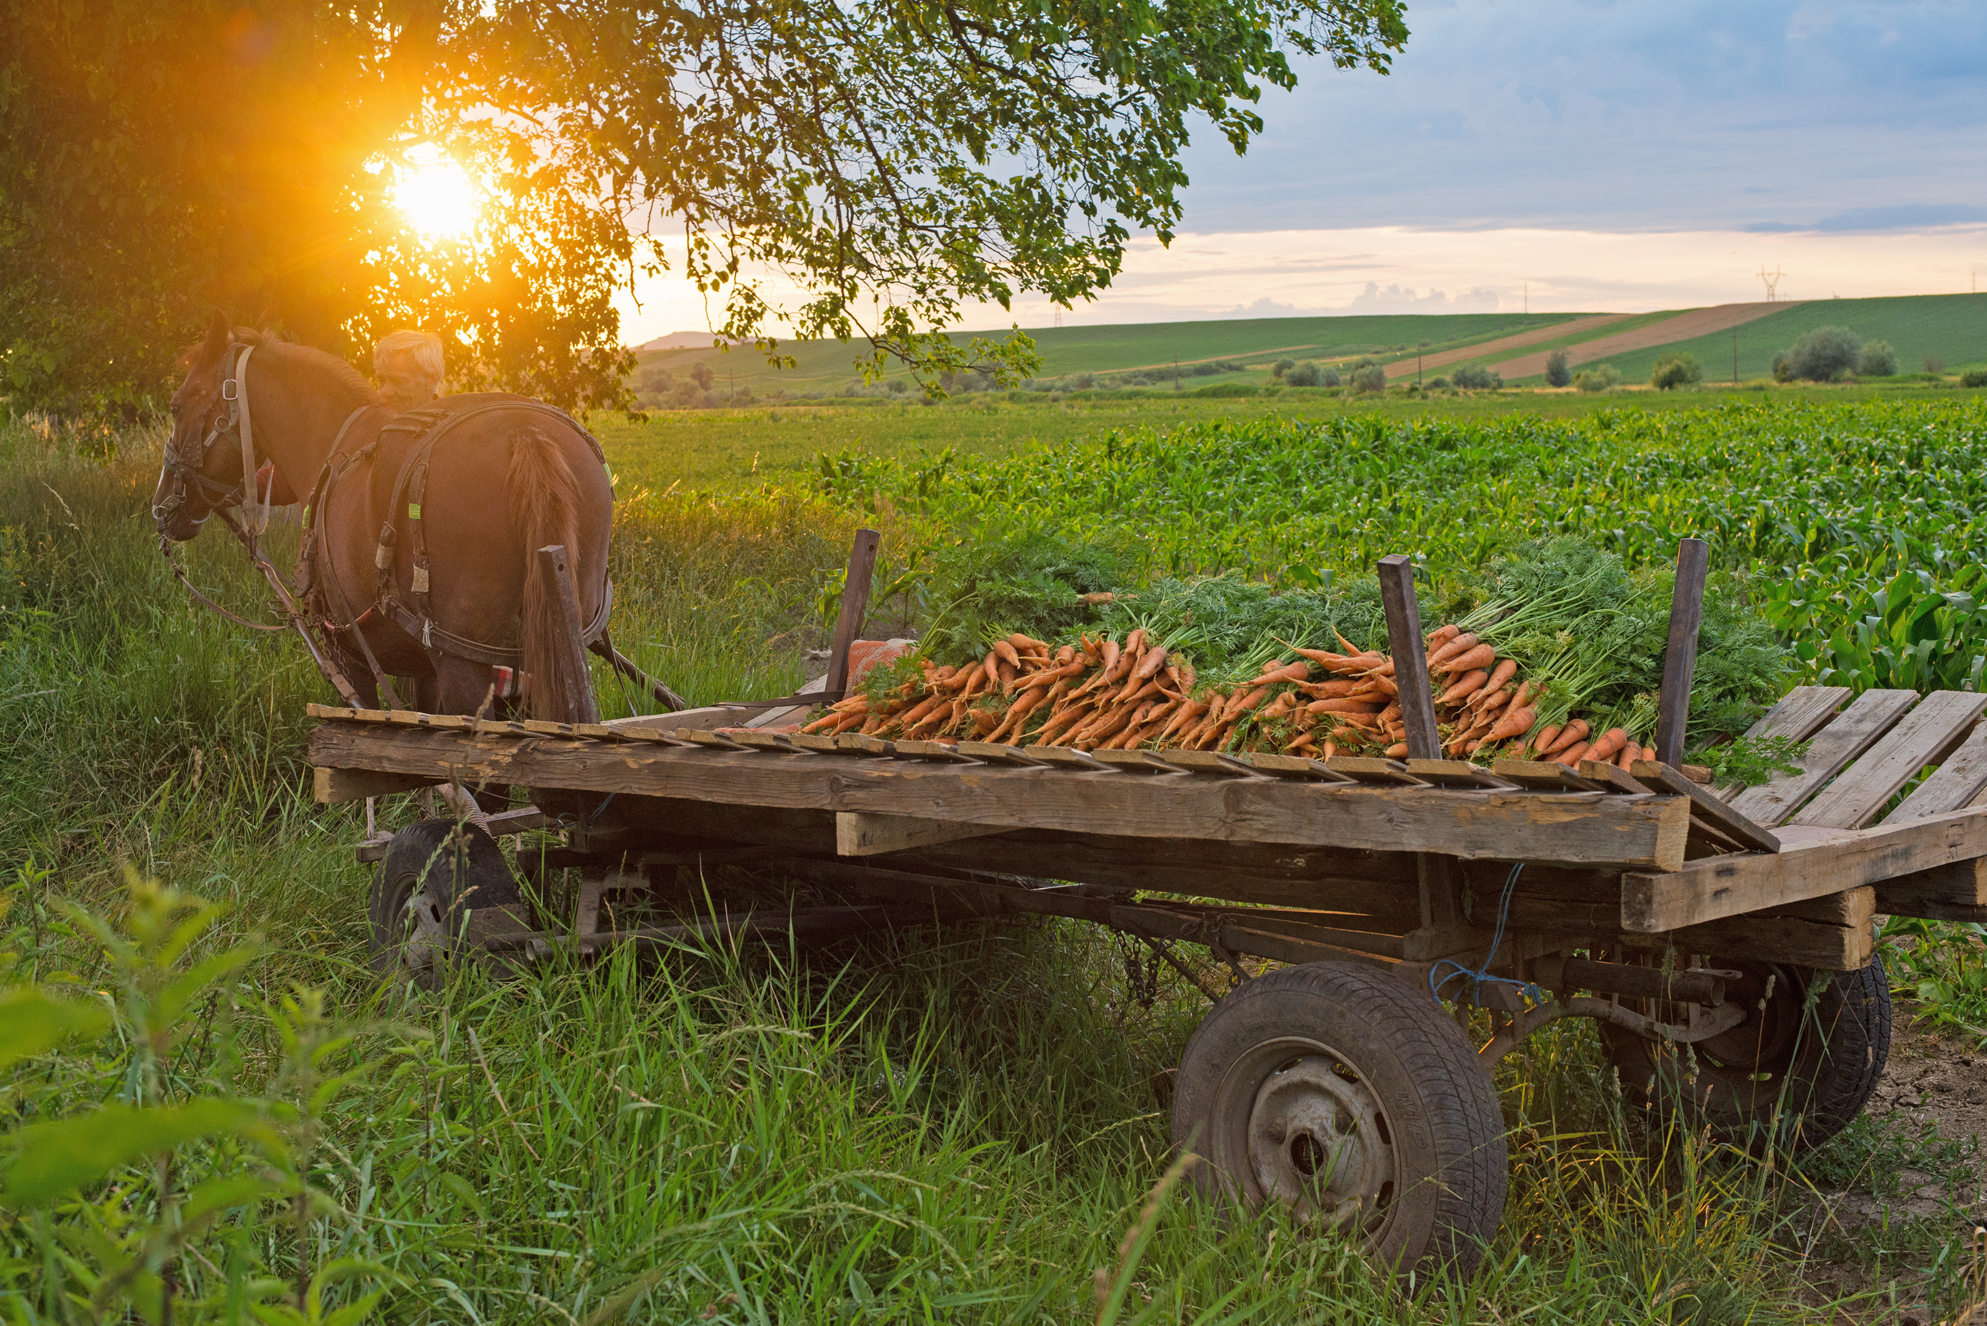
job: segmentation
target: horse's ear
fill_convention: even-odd
[[[218,359],[226,349],[230,338],[230,325],[222,310],[216,309],[213,313],[201,349],[202,360]]]

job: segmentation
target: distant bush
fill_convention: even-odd
[[[1784,365],[1778,356],[1775,361],[1775,377],[1779,380],[1839,381],[1855,371],[1863,348],[1860,339],[1847,328],[1831,327],[1818,328],[1803,334],[1784,355]]]
[[[1426,385],[1428,389],[1450,389],[1453,385],[1447,377],[1439,376],[1428,381]]]
[[[888,390],[894,394],[901,394],[909,390],[911,384],[908,379],[899,377],[889,380],[887,384]]]
[[[1311,361],[1303,361],[1282,373],[1283,380],[1291,386],[1304,387],[1315,387],[1320,385],[1321,372],[1318,365]]]
[[[1360,393],[1375,393],[1384,391],[1386,386],[1386,376],[1383,366],[1370,360],[1363,360],[1353,367],[1350,376],[1351,386]]]
[[[1660,390],[1671,390],[1684,386],[1700,383],[1703,377],[1701,364],[1694,355],[1684,352],[1670,352],[1659,357],[1652,370],[1649,384]]]
[[[1545,374],[1547,384],[1558,389],[1571,385],[1572,377],[1567,352],[1564,348],[1551,351],[1546,361]]]
[[[1603,364],[1590,369],[1584,369],[1574,375],[1572,385],[1581,392],[1594,393],[1608,391],[1620,382],[1620,372],[1611,365]]]
[[[692,365],[688,371],[688,375],[698,388],[706,391],[710,390],[716,379],[715,371],[706,363],[698,362]]]
[[[1926,354],[1923,360],[1924,372],[1936,374],[1942,373],[1945,367],[1942,360],[1936,354]]]
[[[638,370],[635,379],[637,387],[644,395],[665,396],[675,387],[675,375],[666,367],[658,363],[653,363]]]
[[[1296,361],[1286,358],[1275,362],[1271,369],[1272,377],[1282,378],[1291,370],[1296,367]]]
[[[1874,377],[1896,376],[1899,367],[1897,357],[1890,344],[1882,339],[1863,343],[1855,371],[1859,376]]]
[[[1502,387],[1504,381],[1498,371],[1477,365],[1468,365],[1454,372],[1453,381],[1456,387],[1471,390],[1494,390]]]
[[[1987,369],[1971,369],[1962,373],[1959,380],[1960,386],[1967,388],[1974,388],[1987,386]]]
[[[1330,388],[1336,388],[1342,385],[1343,380],[1338,370],[1334,367],[1327,365],[1319,366],[1319,386]]]
[[[1077,374],[1067,380],[1069,389],[1075,391],[1082,391],[1095,389],[1097,381],[1094,373],[1085,372]]]

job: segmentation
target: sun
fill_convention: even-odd
[[[481,202],[477,186],[460,164],[425,143],[407,154],[412,164],[399,169],[392,193],[394,203],[421,237],[430,240],[460,239],[474,230],[480,214]]]

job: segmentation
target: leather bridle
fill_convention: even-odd
[[[173,439],[164,448],[160,486],[164,496],[151,510],[162,540],[167,538],[166,526],[189,501],[190,491],[197,491],[199,501],[207,508],[192,523],[202,525],[216,509],[236,505],[242,506],[243,523],[251,534],[260,534],[267,529],[270,507],[269,494],[256,490],[252,418],[246,386],[246,370],[256,345],[229,342],[220,382],[202,412],[210,421],[195,454],[189,457]],[[231,486],[209,477],[205,472],[214,445],[224,439],[233,443],[240,463],[240,478]]]

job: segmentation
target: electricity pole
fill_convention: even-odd
[[[1738,386],[1738,331],[1735,326],[1732,330],[1733,350],[1733,386]]]
[[[1422,366],[1423,354],[1429,342],[1424,340],[1417,343],[1417,387],[1422,385]]]

